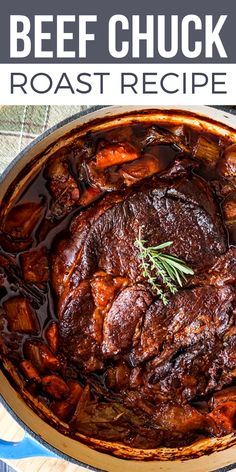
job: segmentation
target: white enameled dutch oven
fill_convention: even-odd
[[[89,469],[119,472],[150,472],[159,470],[163,472],[206,472],[218,470],[231,470],[236,462],[236,436],[232,434],[222,438],[212,438],[202,440],[188,447],[175,449],[163,448],[156,450],[138,450],[122,445],[94,440],[89,447],[81,442],[70,438],[62,434],[45,422],[28,406],[20,395],[9,382],[3,372],[0,372],[0,391],[3,403],[8,410],[23,427],[27,433],[25,438],[19,443],[10,443],[0,440],[0,458],[19,458],[29,456],[58,456],[72,461]],[[236,117],[221,111],[206,106],[196,107],[149,107],[113,106],[104,108],[96,107],[76,115],[60,123],[47,131],[35,140],[17,156],[1,177],[0,188],[0,200],[23,167],[31,161],[35,160],[34,171],[38,170],[53,152],[68,143],[86,130],[96,130],[133,121],[147,123],[151,120],[163,123],[187,123],[199,130],[204,129],[222,136],[229,136],[236,143]],[[108,453],[98,452],[94,447],[108,451]],[[127,458],[118,458],[119,455]],[[111,454],[115,452],[116,456]]]

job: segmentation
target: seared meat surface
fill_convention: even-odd
[[[61,344],[64,355],[89,375],[93,372],[106,372],[106,386],[127,405],[136,411],[137,405],[137,393],[143,415],[146,408],[150,408],[149,419],[160,428],[173,432],[174,427],[178,432],[207,431],[213,433],[216,427],[212,418],[200,414],[189,402],[220,389],[234,380],[235,374],[234,350],[236,341],[234,304],[236,294],[232,284],[235,280],[235,266],[236,248],[227,252],[226,237],[219,211],[212,194],[204,181],[197,177],[181,178],[165,182],[155,177],[128,190],[107,196],[98,204],[77,217],[71,223],[69,236],[59,242],[53,261],[53,278],[54,288],[58,295],[59,328]],[[151,247],[169,240],[176,242],[167,252],[182,257],[194,268],[195,274],[184,289],[172,296],[167,307],[157,299],[143,276],[134,242],[138,236],[140,227],[144,238]],[[173,416],[180,416],[182,426],[173,424]],[[106,303],[101,306],[97,300],[100,293]],[[96,435],[103,437],[99,429]],[[117,277],[122,282],[117,286]],[[167,420],[169,414],[172,419]]]
[[[185,259],[195,269],[200,269],[212,265],[216,257],[226,252],[226,237],[222,226],[218,209],[209,190],[201,179],[194,177],[190,180],[178,179],[174,182],[164,183],[156,178],[146,182],[137,188],[115,194],[110,194],[94,207],[81,214],[72,221],[69,238],[61,241],[58,246],[53,266],[53,283],[55,291],[60,295],[68,292],[82,280],[90,277],[98,270],[105,270],[108,274],[116,276],[121,275],[133,280],[141,277],[140,269],[134,242],[138,236],[140,227],[143,227],[142,236],[150,246],[159,244],[165,241],[174,241],[174,246],[167,249],[169,253]]]

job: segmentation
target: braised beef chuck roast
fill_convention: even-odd
[[[177,179],[173,182],[166,182],[153,178],[130,190],[109,195],[94,207],[81,214],[72,221],[68,237],[60,241],[54,256],[53,271],[54,288],[58,295],[58,309],[61,345],[65,356],[88,372],[107,369],[109,383],[112,369],[107,367],[112,360],[116,378],[112,387],[125,395],[132,390],[137,369],[141,380],[135,386],[143,398],[156,403],[163,401],[185,402],[230,382],[234,377],[234,369],[229,352],[232,347],[225,347],[225,336],[230,338],[230,343],[234,343],[230,330],[234,324],[233,305],[235,294],[231,286],[215,287],[209,285],[209,274],[218,257],[225,258],[226,245],[225,236],[218,209],[208,188],[200,178],[193,177],[188,180]],[[194,268],[196,281],[172,297],[168,306],[164,307],[161,301],[156,301],[155,297],[143,276],[134,242],[138,236],[140,229],[148,245],[156,245],[164,241],[174,241],[168,252],[182,257]],[[119,380],[120,361],[126,366],[125,380]],[[198,281],[201,286],[194,288]]]

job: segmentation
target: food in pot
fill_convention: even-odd
[[[86,133],[52,154],[19,190],[15,198],[11,199],[14,184],[5,196],[1,214],[1,271],[0,278],[1,290],[0,347],[4,369],[24,397],[39,414],[73,437],[80,433],[89,438],[121,443],[137,448],[177,447],[189,445],[200,438],[223,436],[236,430],[236,291],[236,217],[235,142],[186,125],[141,124],[134,123]]]

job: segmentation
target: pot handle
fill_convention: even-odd
[[[20,442],[15,442],[7,441],[0,439],[0,459],[20,459],[32,457],[50,457],[59,458],[55,453],[48,449],[43,445],[38,442],[37,440],[25,433],[24,437]]]

